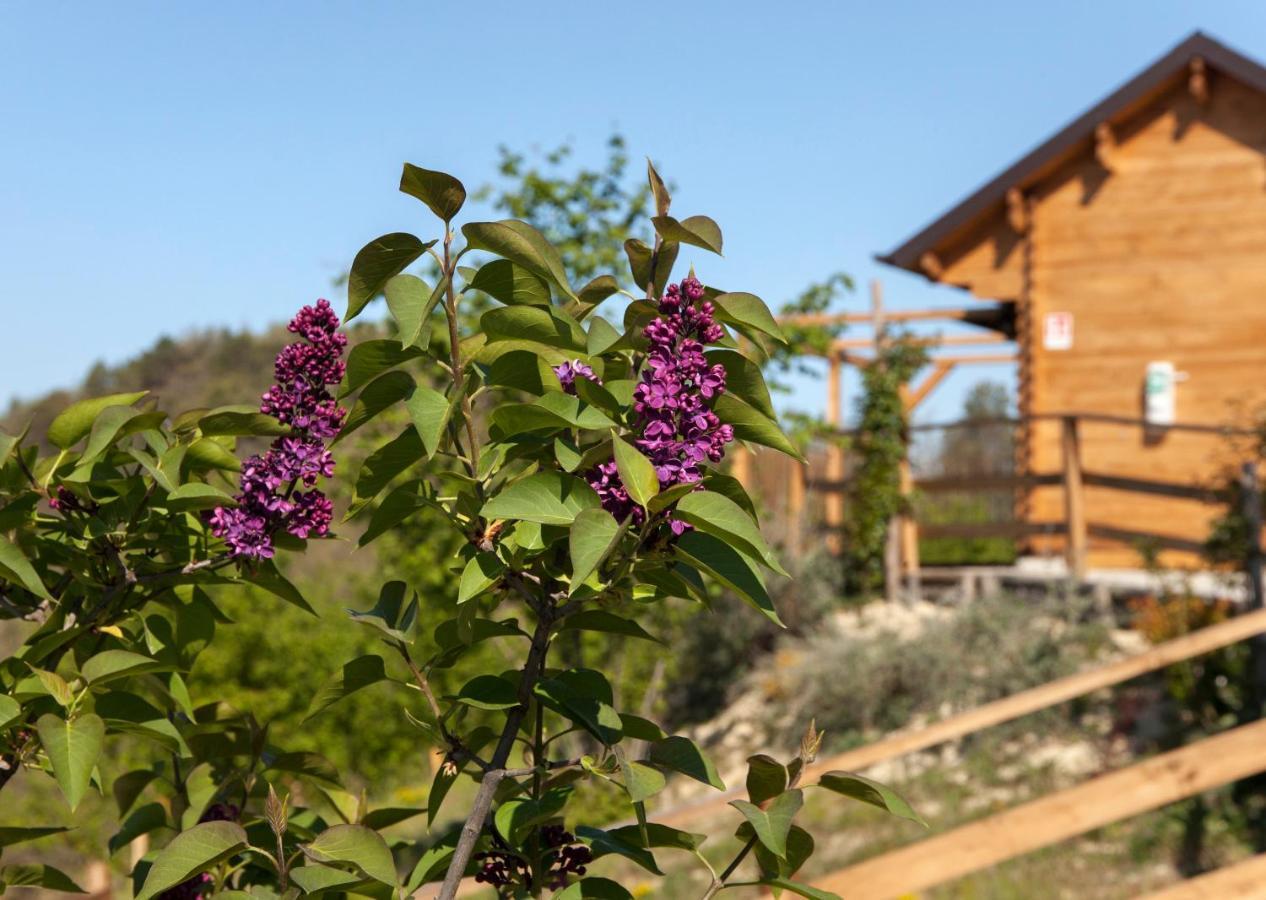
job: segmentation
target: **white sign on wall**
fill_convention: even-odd
[[[1046,314],[1043,323],[1043,347],[1048,350],[1070,350],[1073,345],[1074,323],[1073,314],[1069,312],[1052,312]]]

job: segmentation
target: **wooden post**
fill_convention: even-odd
[[[838,554],[842,548],[842,530],[844,522],[844,450],[837,442],[839,436],[834,436],[827,449],[827,480],[830,485],[825,496],[825,523],[827,527],[827,541],[830,552]],[[842,424],[841,378],[842,372],[842,360],[839,353],[832,352],[828,359],[828,376],[825,420],[832,431],[838,431]]]
[[[803,526],[805,495],[806,466],[794,460],[788,460],[790,467],[789,485],[786,516],[787,526],[787,539],[791,555],[798,558],[803,552]],[[829,547],[834,536],[829,534],[827,539]],[[831,547],[832,552],[836,552],[838,547]]]
[[[1085,518],[1083,480],[1079,448],[1078,424],[1076,416],[1065,416],[1062,420],[1062,440],[1063,484],[1065,504],[1066,536],[1066,562],[1070,574],[1078,583],[1084,580],[1086,573],[1086,553],[1087,531]]]
[[[751,491],[751,453],[741,442],[736,441],[729,453],[731,460],[731,474],[746,490]]]
[[[1240,477],[1242,500],[1242,513],[1248,535],[1248,544],[1245,561],[1245,573],[1249,605],[1253,610],[1263,609],[1263,556],[1261,546],[1262,518],[1262,497],[1256,462],[1248,461],[1242,464]],[[1245,711],[1244,719],[1250,720],[1259,718],[1266,703],[1266,638],[1259,634],[1250,641],[1250,662],[1252,682],[1249,693],[1251,708]]]

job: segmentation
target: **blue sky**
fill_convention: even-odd
[[[385,231],[430,228],[424,208],[394,190],[403,160],[449,171],[473,185],[490,177],[498,145],[550,147],[570,139],[582,158],[598,160],[611,130],[624,132],[635,157],[650,155],[677,187],[674,212],[711,214],[725,229],[726,259],[694,258],[709,282],[756,292],[773,304],[834,271],[883,280],[891,306],[956,305],[964,295],[875,264],[871,254],[888,249],[1198,27],[1258,58],[1266,58],[1266,5],[1257,2],[875,3],[824,2],[628,4],[486,0],[480,3],[0,3],[0,306],[0,401],[76,382],[95,360],[121,361],[162,335],[213,325],[262,327],[319,295],[345,300],[331,282],[365,241]],[[921,414],[949,418],[972,380],[1007,371],[958,372]],[[790,406],[819,406],[822,385],[803,382]],[[864,288],[849,305],[865,308]]]

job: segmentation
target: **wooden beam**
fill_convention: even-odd
[[[1010,352],[1005,354],[981,354],[957,356],[933,357],[928,361],[937,365],[942,363],[954,365],[1009,363],[1017,362],[1018,355]]]
[[[918,337],[909,338],[910,343],[921,346],[935,347],[958,346],[971,346],[1010,343],[1010,339],[1004,335],[994,332],[986,332],[977,334]],[[870,348],[873,342],[868,338],[856,338],[852,339],[838,339],[832,345],[833,349],[845,350]]]
[[[1266,853],[1177,883],[1167,888],[1146,895],[1138,900],[1258,900],[1266,895]]]
[[[996,307],[980,306],[976,307],[908,310],[889,310],[885,312],[884,319],[890,322],[923,321],[960,321],[972,323],[975,318],[995,311]],[[807,313],[778,317],[780,324],[804,325],[871,324],[874,318],[873,313]]]
[[[842,354],[833,354],[828,361],[828,372],[826,422],[834,430],[839,428],[842,423]],[[844,501],[843,490],[828,493],[824,502],[824,516],[827,529],[827,544],[831,552],[839,552],[842,547],[842,530],[844,522]],[[842,484],[844,477],[844,450],[837,438],[829,443],[827,449],[827,478]]]
[[[907,415],[911,414],[917,407],[951,372],[956,364],[950,362],[938,361],[931,372],[926,375],[917,387],[905,392],[904,402]]]
[[[1098,124],[1094,130],[1095,151],[1094,149],[1096,159],[1101,166],[1109,172],[1114,171],[1115,154],[1117,146],[1116,136],[1111,124],[1105,121]]]
[[[1199,105],[1206,105],[1209,99],[1209,76],[1205,60],[1199,56],[1194,56],[1189,63],[1188,86],[1189,92]]]
[[[1030,218],[1027,200],[1022,190],[1017,187],[1011,187],[1006,194],[1007,223],[1017,235],[1024,235],[1028,233],[1030,225]]]
[[[1143,542],[1153,544],[1162,549],[1169,549],[1201,555],[1207,549],[1202,541],[1171,535],[1123,528],[1105,524],[1089,523],[1087,527],[1087,534],[1092,537],[1133,546]]]
[[[1002,521],[996,522],[927,524],[923,526],[922,532],[925,538],[954,538],[967,539],[997,537],[1017,538],[1036,535],[1062,534],[1066,530],[1063,522]]]
[[[869,900],[883,900],[913,894],[1024,854],[1266,770],[1266,721],[1258,721],[1161,755],[920,842],[846,868],[816,881],[814,886]]]
[[[954,492],[1003,491],[1047,485],[1056,485],[1061,483],[1061,476],[1053,473],[1044,474],[994,475],[945,476],[915,480],[915,487],[923,493]]]
[[[930,250],[923,253],[919,259],[919,268],[928,278],[935,281],[939,281],[944,273],[944,266],[938,255],[934,252]]]
[[[1153,647],[1139,654],[1065,677],[958,714],[918,730],[893,734],[873,743],[820,760],[807,768],[805,780],[831,770],[862,771],[881,762],[930,748],[1123,682],[1182,661],[1234,644],[1266,631],[1266,610],[1258,610],[1198,630]],[[678,828],[702,816],[725,809],[729,800],[745,796],[741,787],[692,804],[664,811],[656,815],[655,820]]]
[[[1083,581],[1086,573],[1087,541],[1084,495],[1077,418],[1067,417],[1062,420],[1061,441],[1062,467],[1066,530],[1066,542],[1065,555],[1069,573],[1079,582]]]

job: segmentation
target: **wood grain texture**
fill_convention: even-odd
[[[1265,770],[1266,758],[1261,749],[1266,743],[1266,721],[1259,721],[1159,756],[981,820],[841,870],[816,881],[815,886],[853,897],[883,900],[921,891],[1041,848]]]
[[[1138,900],[1266,900],[1266,855],[1258,855],[1238,863],[1227,866],[1146,895]]]

